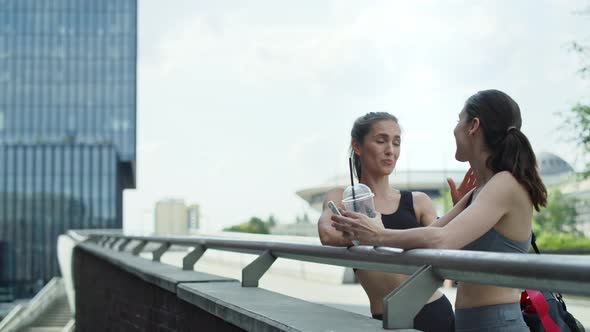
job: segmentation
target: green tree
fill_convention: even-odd
[[[565,116],[565,126],[567,129],[571,129],[571,137],[570,138],[580,146],[586,155],[590,155],[590,105],[583,103],[576,103]],[[585,79],[590,77],[590,46],[577,42],[572,42],[572,50],[579,55],[581,63],[581,68],[578,70],[582,78]],[[581,174],[582,178],[590,178],[590,163],[588,163]],[[581,13],[584,15],[590,15],[590,7]]]
[[[585,154],[590,155],[590,105],[579,103],[572,107],[564,122],[568,128],[572,129],[572,138],[583,150]],[[586,178],[590,177],[590,163],[587,163],[585,169],[581,174],[582,178]]]
[[[270,234],[270,228],[277,223],[275,216],[270,215],[267,221],[260,219],[262,218],[254,217],[250,218],[247,222],[225,228],[224,227],[224,231],[235,232],[249,233],[264,234]]]
[[[554,190],[549,193],[548,198],[547,206],[533,217],[533,229],[536,234],[549,233],[565,233],[577,236],[583,236],[582,232],[576,228],[576,222],[577,212],[575,207],[576,203],[575,199],[567,197],[558,190]]]
[[[445,189],[441,191],[440,197],[436,198],[435,201],[436,202],[441,204],[443,209],[443,215],[445,214],[453,208],[453,204],[451,195],[449,189]]]
[[[277,217],[273,217],[275,216],[271,214],[268,219],[267,222],[267,224],[269,228],[275,226],[278,222],[276,218]]]

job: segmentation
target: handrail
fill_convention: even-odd
[[[29,324],[35,320],[44,310],[48,306],[55,300],[55,298],[65,293],[63,286],[62,279],[58,277],[54,277],[26,304],[14,309],[14,314],[6,317],[0,325],[0,331],[3,332],[16,331]]]
[[[6,317],[0,321],[0,332],[11,332],[16,330],[17,322],[18,319],[21,313],[25,307],[26,306],[22,304],[18,304],[10,311]]]
[[[411,323],[404,322],[400,317],[413,313],[412,318],[430,296],[430,289],[436,289],[444,279],[517,288],[523,288],[545,290],[582,295],[590,295],[590,257],[574,255],[538,255],[516,254],[455,250],[417,249],[404,251],[396,248],[365,246],[355,246],[350,248],[325,246],[314,244],[277,241],[267,241],[218,237],[192,236],[150,236],[128,235],[112,230],[85,230],[81,231],[70,231],[114,250],[127,250],[132,241],[140,242],[130,250],[136,255],[144,249],[148,243],[160,244],[154,255],[153,260],[158,261],[163,253],[172,245],[195,248],[184,258],[183,269],[192,270],[195,263],[207,249],[230,251],[261,255],[253,262],[242,270],[242,285],[246,287],[258,286],[258,280],[268,269],[277,258],[283,258],[363,269],[414,275],[407,282],[385,299],[391,304],[396,303],[402,295],[409,291],[414,294],[423,293],[415,304],[403,306],[417,308],[405,308],[402,312],[384,319],[384,327],[389,328]],[[395,292],[400,294],[395,301]]]

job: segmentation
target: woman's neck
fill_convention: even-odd
[[[389,183],[389,176],[384,176],[376,177],[363,174],[360,182],[368,186],[374,194],[378,197],[386,197],[393,192],[393,190]]]
[[[474,174],[476,181],[476,188],[480,189],[494,176],[494,172],[488,168],[486,164],[487,156],[485,158],[481,158],[469,162]]]

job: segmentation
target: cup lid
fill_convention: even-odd
[[[354,189],[354,197],[356,200],[368,197],[373,197],[374,195],[369,187],[363,184],[359,183],[353,186],[349,186],[344,190],[343,195],[343,201],[353,200],[353,187]]]

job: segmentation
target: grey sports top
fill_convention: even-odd
[[[463,248],[463,250],[482,251],[496,252],[513,253],[527,253],[530,247],[531,237],[530,235],[528,240],[522,242],[509,239],[499,233],[492,227],[492,228],[479,238],[470,243]],[[473,193],[467,205],[468,207],[471,203],[473,198]]]

